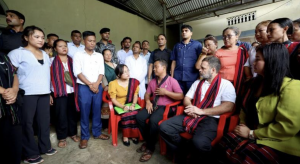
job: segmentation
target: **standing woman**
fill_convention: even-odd
[[[12,65],[9,59],[6,55],[0,55],[0,143],[0,147],[1,161],[4,163],[20,164],[21,160],[22,150],[22,127],[20,122],[21,112],[17,103],[16,104],[17,95],[19,88],[19,84],[17,75],[15,74],[15,70]]]
[[[291,73],[293,78],[300,80],[300,43],[298,42],[293,42],[288,39],[288,35],[289,36],[293,34],[293,22],[288,18],[280,18],[273,20],[268,26],[268,38],[270,42],[281,43],[285,45],[289,52],[290,56],[290,67]]]
[[[138,144],[139,130],[136,120],[136,114],[139,112],[136,110],[134,110],[135,104],[137,103],[139,90],[139,81],[133,78],[130,78],[129,70],[127,66],[123,64],[119,64],[115,69],[115,73],[118,77],[117,79],[109,83],[109,90],[108,92],[113,103],[115,107],[116,106],[121,108],[125,111],[130,111],[121,115],[121,120],[123,135],[123,143],[125,146],[129,146],[130,144],[129,138],[132,138],[133,142],[133,143]],[[126,106],[124,105],[128,103],[132,103],[132,105],[130,106]]]
[[[112,54],[110,49],[104,49],[102,52],[104,59],[104,61],[105,75],[103,76],[102,83],[104,90],[104,91],[108,91],[108,86],[110,82],[116,79],[115,69],[117,65],[117,64],[114,63],[110,61],[112,61]],[[109,107],[107,103],[103,103],[101,112],[102,126],[103,129],[107,129],[108,127],[108,121],[110,112]]]
[[[210,55],[215,55],[215,54],[217,51],[218,46],[218,42],[216,38],[213,36],[209,36],[204,39],[204,47],[207,48],[207,52],[202,51],[202,52],[199,56],[197,61],[195,65],[196,69],[198,69],[198,71],[201,67],[202,60],[206,57]]]
[[[10,52],[8,55],[12,63],[17,70],[17,73],[19,81],[19,88],[25,90],[25,94],[23,98],[22,115],[22,119],[23,137],[22,135],[23,154],[25,158],[25,163],[40,163],[44,161],[39,154],[54,155],[57,151],[51,147],[49,135],[50,135],[50,110],[49,112],[50,104],[50,63],[49,56],[44,51],[40,50],[44,43],[44,32],[39,28],[35,26],[29,26],[24,29],[22,38],[26,47],[21,47]],[[33,124],[36,120],[38,127],[38,145],[36,142],[34,137]]]
[[[224,46],[218,50],[217,51],[215,55],[215,56],[219,58],[221,62],[221,68],[219,72],[222,78],[231,81],[234,85],[237,95],[238,95],[242,86],[243,81],[246,77],[244,75],[244,67],[243,67],[247,60],[248,56],[247,50],[242,44],[240,47],[236,45],[238,41],[239,29],[235,27],[228,27],[223,30],[223,36]]]
[[[74,142],[79,142],[79,138],[77,136],[77,115],[76,111],[80,112],[78,104],[78,87],[76,83],[76,78],[73,73],[73,62],[72,58],[67,55],[68,51],[67,42],[61,39],[59,39],[54,42],[53,47],[57,54],[52,60],[51,69],[51,77],[52,89],[54,96],[56,124],[55,124],[58,142],[58,147],[63,148],[67,146],[66,139],[69,135]]]
[[[267,21],[263,21],[258,24],[257,25],[255,29],[255,37],[258,43],[263,46],[268,43],[267,30],[268,24],[272,21],[270,20],[265,20]],[[256,54],[256,50],[257,46],[252,46],[248,52],[249,56],[249,57],[247,61],[244,66],[246,77],[250,78],[246,80],[248,80],[252,77],[256,77],[257,74],[254,71],[253,62],[254,64]]]

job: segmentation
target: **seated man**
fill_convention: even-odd
[[[160,126],[160,132],[162,137],[166,142],[169,147],[178,154],[178,150],[185,152],[189,151],[179,145],[185,146],[188,144],[182,144],[180,133],[187,132],[193,135],[192,142],[194,150],[193,151],[192,158],[196,161],[205,161],[209,154],[212,148],[211,143],[217,135],[218,119],[221,114],[232,111],[235,102],[236,96],[235,90],[231,82],[221,78],[218,73],[221,67],[219,59],[213,56],[210,56],[203,59],[200,70],[200,74],[203,78],[203,80],[198,80],[194,82],[186,95],[184,99],[184,104],[185,108],[184,112],[185,114],[173,117],[163,122]],[[202,159],[194,159],[199,157]]]
[[[136,119],[141,133],[143,137],[146,142],[136,151],[138,152],[143,153],[140,159],[141,162],[148,161],[151,157],[154,150],[157,139],[157,135],[159,131],[158,122],[163,119],[163,115],[165,108],[165,106],[174,102],[177,100],[183,100],[184,96],[179,84],[175,79],[167,75],[167,62],[162,59],[158,59],[154,64],[154,70],[156,78],[152,79],[149,84],[145,96],[146,108],[142,110],[136,115]],[[150,94],[154,95],[154,100],[152,103],[150,100]],[[149,126],[147,126],[146,121],[149,117]]]

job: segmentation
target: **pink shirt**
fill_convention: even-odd
[[[167,80],[161,85],[161,88],[165,88],[167,90],[171,92],[179,93],[183,93],[183,92],[180,87],[179,83],[175,79],[170,76],[169,76]],[[167,96],[160,96],[160,98],[158,100],[157,105],[165,106],[174,102],[176,102],[175,101]],[[151,94],[154,96],[155,96],[154,93],[157,87],[156,80],[155,78],[149,82],[148,87],[146,93]]]

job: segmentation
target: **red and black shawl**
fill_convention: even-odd
[[[292,75],[292,79],[293,78],[300,80],[300,64],[298,60],[297,61],[297,56],[300,55],[300,42],[293,42],[289,41],[284,43],[287,48],[290,55],[290,71]]]
[[[66,89],[66,85],[64,75],[64,67],[61,60],[59,56],[55,56],[51,66],[51,82],[54,89],[54,97],[68,96],[67,90]],[[68,56],[68,68],[73,85],[75,102],[76,110],[79,111],[80,111],[78,103],[78,86],[76,83],[76,78],[73,73],[73,63],[72,58]]]
[[[236,92],[236,93],[238,96],[242,88],[242,85],[244,81],[244,65],[246,62],[249,56],[247,50],[244,45],[241,45],[239,48],[239,50],[237,56],[237,61],[235,67],[235,72],[233,84],[235,88]]]
[[[129,103],[133,103],[132,102],[134,98],[134,94],[136,90],[139,85],[139,81],[133,78],[130,78],[129,81],[128,87],[128,91],[125,104]]]
[[[214,101],[218,94],[221,81],[221,76],[218,74],[213,80],[208,89],[202,101],[201,100],[201,90],[202,86],[205,81],[204,79],[200,81],[195,92],[195,94],[193,100],[193,105],[196,106],[201,109],[209,108],[213,107]],[[201,116],[197,118],[194,118],[190,116],[186,116],[183,121],[183,125],[185,128],[186,132],[191,133],[193,133],[197,126],[200,121],[206,117],[207,116]]]

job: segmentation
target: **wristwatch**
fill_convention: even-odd
[[[252,130],[250,130],[249,135],[249,139],[254,140],[255,140],[254,133],[254,131]]]

